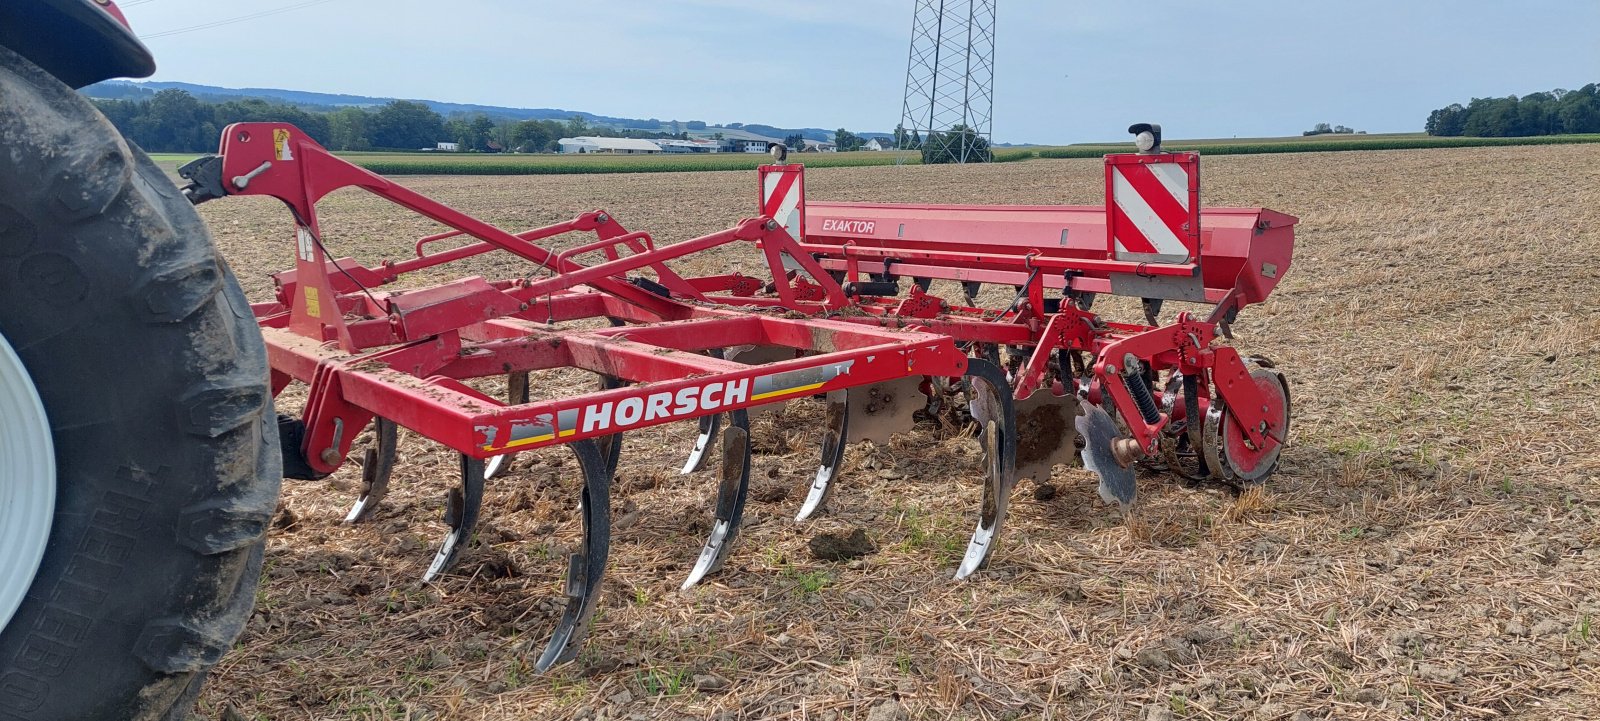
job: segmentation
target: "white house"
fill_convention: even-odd
[[[656,154],[662,152],[662,148],[654,142],[649,140],[621,138],[581,136],[572,138],[563,138],[558,140],[560,152],[565,154],[588,153],[623,154]]]
[[[804,142],[803,152],[837,152],[837,144],[827,141],[821,141],[806,139]]]
[[[436,146],[436,151],[449,152],[459,152],[459,144],[456,142],[438,142]]]
[[[892,139],[875,137],[868,140],[862,147],[863,150],[874,151],[882,151],[894,149],[894,143]]]

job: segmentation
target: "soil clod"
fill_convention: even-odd
[[[821,533],[814,537],[807,544],[813,556],[819,560],[828,561],[844,561],[859,558],[878,550],[868,537],[864,529],[858,528],[846,535],[831,533]]]

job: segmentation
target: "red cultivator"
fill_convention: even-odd
[[[447,534],[427,578],[449,567],[473,532],[487,479],[509,454],[562,443],[573,449],[583,476],[583,543],[569,564],[566,610],[538,668],[572,657],[597,600],[609,544],[610,485],[624,432],[694,419],[701,430],[684,472],[700,468],[722,446],[715,522],[685,588],[721,566],[737,536],[750,476],[749,407],[819,398],[828,405],[821,460],[800,520],[824,505],[848,443],[908,429],[917,410],[958,407],[983,448],[986,492],[975,532],[955,576],[964,579],[988,560],[1017,477],[1048,478],[1053,466],[1079,461],[1099,475],[1101,497],[1127,505],[1135,500],[1134,465],[1166,469],[1190,481],[1258,484],[1275,468],[1290,420],[1287,385],[1270,365],[1215,342],[1242,307],[1264,299],[1289,267],[1295,218],[1264,209],[1199,209],[1197,155],[1156,153],[1107,157],[1107,208],[806,203],[799,164],[761,168],[760,214],[725,231],[664,246],[599,211],[515,235],[467,216],[333,156],[290,125],[251,123],[226,129],[219,157],[204,158],[183,169],[194,202],[230,195],[268,195],[287,203],[296,221],[297,265],[277,277],[278,299],[254,308],[268,343],[275,393],[297,380],[310,385],[303,419],[283,419],[285,468],[292,478],[320,478],[341,467],[361,430],[376,420],[376,443],[366,451],[363,492],[349,520],[365,518],[386,491],[400,425],[462,453],[460,481],[449,497]],[[315,203],[334,190],[353,185],[454,229],[418,242],[416,257],[371,267],[330,256],[321,239]],[[513,252],[542,274],[497,281],[473,277],[421,289],[386,290],[409,273],[493,251]],[[753,243],[772,275],[684,278],[668,265],[676,258],[733,243]],[[599,388],[572,389],[555,400],[529,400],[544,371],[583,369],[599,376]],[[1097,293],[1143,298],[1146,324],[1109,323],[1089,310]],[[1165,300],[1208,304],[1209,315],[1156,322]],[[539,243],[566,233],[593,233],[594,240],[556,253]],[[1011,303],[986,309],[977,303],[983,284],[1006,285]],[[510,397],[492,398],[463,381],[505,376]],[[960,282],[964,297],[958,304],[930,294],[932,280]],[[430,253],[428,246],[457,236],[467,243]]]

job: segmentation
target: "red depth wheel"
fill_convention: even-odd
[[[1251,376],[1262,395],[1268,424],[1269,437],[1262,447],[1256,447],[1248,439],[1231,413],[1226,412],[1225,404],[1218,400],[1214,408],[1223,412],[1209,414],[1206,430],[1208,451],[1220,451],[1221,459],[1207,459],[1222,462],[1224,474],[1246,484],[1262,483],[1277,467],[1280,453],[1288,436],[1292,404],[1288,387],[1283,375],[1273,370],[1257,368],[1251,371]]]

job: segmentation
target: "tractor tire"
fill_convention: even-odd
[[[43,550],[0,579],[0,595],[15,611],[0,607],[0,721],[186,719],[209,669],[232,647],[253,610],[264,546],[282,477],[264,346],[243,292],[216,253],[200,218],[167,176],[77,93],[16,54],[0,47],[0,370],[10,361],[10,376],[0,374],[0,393],[33,399],[35,436],[25,435],[28,413],[0,414],[0,456],[10,433],[12,456],[34,449],[38,463],[0,462],[0,570],[28,544],[4,540],[31,534]],[[5,507],[22,508],[30,492],[49,496],[30,517],[6,519]]]

